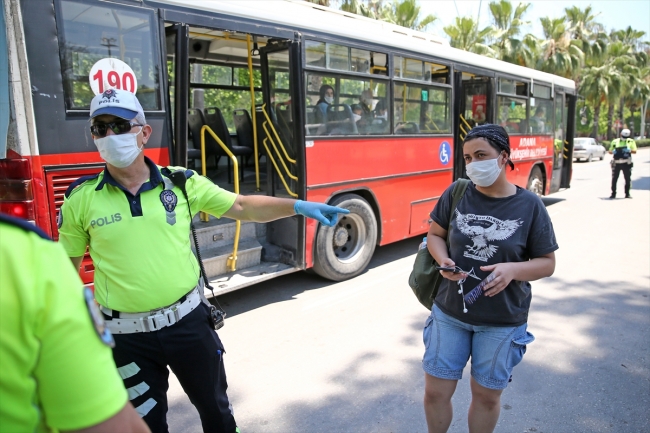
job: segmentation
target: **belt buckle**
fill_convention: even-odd
[[[169,322],[164,314],[158,313],[159,314],[152,315],[147,317],[147,320],[150,330],[158,330],[165,327],[169,326]]]

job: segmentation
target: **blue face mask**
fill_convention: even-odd
[[[130,166],[135,160],[142,150],[142,147],[138,147],[137,141],[137,137],[142,131],[142,126],[140,130],[137,134],[130,133],[115,135],[109,135],[94,140],[102,158],[108,163],[118,168],[124,168]]]

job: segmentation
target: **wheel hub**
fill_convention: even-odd
[[[348,241],[349,235],[347,229],[344,227],[340,226],[336,228],[334,235],[334,244],[336,247],[340,247],[344,245]]]

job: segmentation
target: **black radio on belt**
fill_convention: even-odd
[[[213,305],[211,305],[210,308],[210,318],[215,330],[218,330],[224,326],[224,324],[225,312],[222,311]]]

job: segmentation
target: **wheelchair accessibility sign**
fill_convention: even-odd
[[[447,141],[443,141],[440,146],[439,149],[439,158],[440,162],[444,165],[447,165],[450,161],[451,153],[451,149],[450,145]]]

